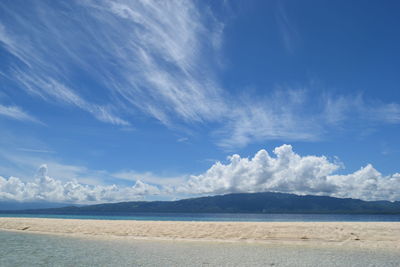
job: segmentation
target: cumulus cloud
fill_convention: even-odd
[[[236,192],[259,192],[270,191],[301,194],[325,195],[329,196],[358,198],[366,200],[378,200],[382,199],[393,200],[400,200],[400,174],[398,173],[388,176],[384,176],[370,165],[368,165],[353,173],[345,175],[333,174],[341,167],[341,163],[329,161],[325,156],[301,156],[295,153],[290,145],[283,145],[273,150],[275,156],[271,156],[266,150],[261,150],[252,158],[243,158],[236,154],[229,157],[229,164],[218,162],[204,173],[190,178],[187,183],[176,190],[180,192],[203,194],[222,194]]]
[[[0,200],[5,201],[37,201],[81,203],[115,202],[120,201],[137,200],[146,196],[159,194],[160,190],[155,186],[144,183],[139,180],[131,187],[122,187],[114,185],[106,186],[97,185],[93,186],[85,185],[80,183],[75,180],[64,183],[47,175],[47,165],[42,165],[38,171],[33,182],[22,182],[19,178],[13,177],[6,179],[0,176]]]
[[[76,179],[71,181],[58,180],[48,176],[46,165],[41,165],[33,182],[23,182],[20,178],[12,177],[6,179],[0,176],[0,200],[65,202],[76,203],[89,203],[131,201],[141,199],[155,195],[160,195],[173,197],[226,194],[243,192],[264,192],[268,191],[299,194],[323,195],[344,198],[352,198],[368,200],[400,200],[400,172],[385,177],[370,164],[350,174],[335,174],[342,167],[342,163],[335,160],[330,160],[324,156],[302,156],[294,152],[291,145],[283,145],[274,149],[272,156],[265,150],[260,150],[251,158],[244,158],[236,154],[230,156],[227,165],[217,161],[204,173],[187,177],[158,177],[151,173],[121,172],[112,175],[116,178],[136,181],[132,187],[125,187],[114,185],[90,185],[79,183]]]

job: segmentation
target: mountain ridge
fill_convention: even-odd
[[[338,198],[326,196],[304,195],[299,195],[283,193],[267,192],[260,193],[235,193],[223,195],[208,196],[170,201],[137,201],[99,204],[83,206],[68,206],[60,208],[34,209],[17,210],[11,212],[18,214],[77,214],[81,215],[88,214],[137,213],[235,213],[283,213],[328,214],[400,214],[400,202],[380,201],[366,201],[358,199],[346,198]],[[11,213],[10,209],[6,211],[2,210],[0,213]]]

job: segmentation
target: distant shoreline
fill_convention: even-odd
[[[400,222],[394,222],[201,222],[179,221],[146,221],[124,220],[91,220],[36,218],[5,218],[0,218],[0,230],[13,231],[24,233],[31,233],[52,234],[90,238],[95,237],[108,238],[124,238],[158,240],[189,240],[229,242],[254,242],[314,246],[326,246],[397,250],[400,254]]]
[[[8,213],[0,213],[0,218],[46,218],[69,219],[79,219],[86,220],[90,219],[95,220],[126,220],[149,221],[181,221],[218,222],[231,222],[235,221],[240,222],[400,222],[400,215],[386,214],[295,214],[291,213],[287,214],[275,213],[271,214],[237,213],[151,213],[108,213],[110,212],[93,214],[89,213],[83,214],[40,214]]]
[[[207,196],[170,201],[137,201],[113,203],[108,203],[80,206],[69,206],[57,208],[12,210],[5,211],[5,213],[28,214],[67,214],[71,215],[104,214],[108,213],[111,215],[117,213],[123,214],[134,213],[187,213],[198,214],[203,213],[222,214],[226,213],[235,214],[325,214],[380,215],[400,215],[400,202],[380,201],[364,201],[359,199],[328,197],[330,196],[304,195],[299,195],[286,193],[270,192],[260,192],[256,193],[234,193],[222,195]],[[10,208],[10,203],[6,205]]]

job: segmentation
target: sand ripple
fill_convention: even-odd
[[[76,235],[89,237],[93,236],[112,237],[120,236],[141,239],[158,239],[235,241],[258,242],[321,245],[346,246],[389,249],[400,250],[400,223],[396,222],[219,222],[155,221],[113,220],[88,220],[66,219],[32,218],[0,218],[0,229],[5,230],[54,234]]]

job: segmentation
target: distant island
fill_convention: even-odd
[[[236,193],[224,195],[202,197],[186,199],[174,201],[139,201],[101,204],[82,206],[69,206],[57,208],[35,209],[15,210],[13,211],[7,210],[0,211],[0,213],[33,214],[75,214],[79,215],[90,214],[111,214],[116,213],[121,214],[125,213],[129,214],[136,213],[262,213],[317,214],[400,214],[400,202],[380,201],[365,201],[357,199],[307,195],[303,196],[292,194],[268,192],[261,193]]]

